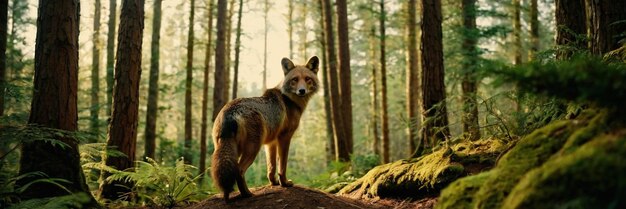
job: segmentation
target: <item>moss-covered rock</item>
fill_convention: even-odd
[[[541,167],[530,172],[515,186],[503,203],[503,208],[626,208],[626,162],[624,158],[626,154],[626,130],[616,133],[604,134],[596,137],[590,142],[570,153],[556,157],[545,163]]]
[[[449,147],[445,147],[430,154],[413,159],[399,161],[375,167],[364,176],[340,190],[338,194],[361,198],[394,197],[417,197],[437,193],[451,182],[463,176],[467,175],[466,165],[473,164],[481,164],[482,166],[491,167],[497,157],[506,147],[503,143],[496,140],[484,140],[475,142],[465,142]]]
[[[462,178],[452,183],[444,189],[441,192],[439,200],[435,208],[438,209],[473,209],[473,197],[474,195],[490,176],[492,172],[488,171],[474,175]]]

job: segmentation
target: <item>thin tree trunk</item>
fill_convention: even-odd
[[[7,61],[6,50],[7,46],[8,24],[8,0],[0,0],[0,116],[4,116],[5,104],[5,85],[7,81],[6,76],[6,65]]]
[[[112,101],[114,81],[114,71],[115,55],[115,51],[116,17],[117,7],[116,0],[109,0],[110,3],[109,8],[109,14],[107,38],[107,45],[106,66],[107,70],[106,72],[107,92],[107,96],[106,113],[110,120],[112,112]]]
[[[304,58],[308,58],[307,51],[308,46],[307,35],[309,31],[306,24],[308,12],[308,8],[307,1],[302,1],[301,10],[301,24],[300,29],[301,27],[300,35],[301,47],[302,57]]]
[[[142,37],[144,25],[144,0],[122,0],[122,12],[120,18],[120,23],[118,41],[117,58],[115,66],[115,79],[113,109],[111,121],[108,134],[107,146],[116,148],[127,156],[123,157],[118,157],[108,156],[105,164],[120,170],[132,169],[134,167],[136,146],[139,99],[139,88],[141,68],[142,46]],[[125,193],[129,192],[133,185],[128,182],[112,181],[114,182],[104,182],[100,187],[101,197],[112,200],[116,199]],[[111,174],[105,172],[105,177]]]
[[[331,116],[334,135],[334,144],[336,153],[335,158],[336,161],[346,161],[347,157],[345,155],[350,152],[344,143],[346,139],[341,111],[343,111],[340,101],[340,91],[338,79],[337,66],[335,47],[333,23],[332,8],[330,0],[321,0],[324,10],[324,26],[326,45],[326,54],[328,66],[328,72],[330,100],[331,110],[332,112]]]
[[[231,60],[232,38],[233,31],[232,28],[232,19],[234,15],[234,3],[237,1],[231,0],[228,8],[229,12],[228,13],[227,19],[226,46],[226,50],[225,73],[226,77],[225,80],[225,84],[224,93],[223,91],[225,101],[228,102],[230,97],[229,89],[230,87],[230,82],[231,68],[232,58]]]
[[[463,112],[462,120],[463,126],[463,130],[465,137],[471,140],[476,140],[480,138],[478,115],[477,92],[477,84],[475,72],[477,64],[477,60],[478,52],[476,48],[477,42],[476,36],[477,32],[476,21],[476,0],[463,0],[461,3],[462,10],[463,24],[464,29],[461,34],[463,38],[463,42],[462,47],[465,58],[463,62],[462,88]]]
[[[337,14],[338,52],[338,60],[339,80],[341,96],[340,102],[341,106],[342,118],[344,124],[342,132],[345,132],[345,138],[342,139],[344,148],[342,149],[338,149],[340,154],[340,160],[344,162],[349,162],[353,149],[352,120],[351,83],[350,54],[348,31],[347,10],[347,4],[346,0],[336,0]]]
[[[587,15],[589,23],[590,50],[593,54],[601,56],[608,52],[617,49],[623,44],[618,42],[625,37],[622,33],[626,30],[626,24],[616,22],[626,20],[626,1],[620,0],[609,0],[599,1],[585,0]]]
[[[381,0],[379,4],[380,6],[380,16],[379,20],[380,24],[380,54],[381,88],[381,107],[382,111],[381,115],[382,127],[382,145],[383,163],[387,163],[390,162],[389,153],[389,145],[390,141],[389,136],[388,110],[387,93],[386,63],[386,37],[385,24],[386,14],[385,9],[384,0]]]
[[[539,28],[538,11],[538,1],[536,0],[530,0],[531,3],[530,8],[530,25],[531,31],[530,29],[531,41],[531,47],[529,53],[529,60],[533,60],[535,58],[540,46]]]
[[[318,0],[317,4],[319,13],[321,18],[319,20],[319,28],[321,28],[318,38],[320,45],[320,49],[322,56],[322,62],[321,71],[323,90],[323,95],[326,124],[327,138],[328,136],[326,150],[327,155],[326,157],[328,163],[334,161],[336,152],[334,142],[334,131],[333,131],[331,111],[330,98],[328,76],[328,62],[326,54],[326,43],[325,39],[326,35],[326,31],[324,29],[324,20],[323,16],[324,14],[322,2],[321,0]]]
[[[262,78],[263,76],[263,82],[262,86],[264,92],[267,88],[267,62],[268,56],[267,48],[269,27],[268,16],[270,5],[269,7],[269,2],[270,1],[266,0],[264,2],[264,56]],[[291,40],[291,33],[290,35],[290,48],[292,43]]]
[[[442,25],[441,4],[440,0],[423,0],[422,5],[422,18],[421,31],[427,31],[421,34],[421,60],[422,65],[421,78],[422,90],[421,97],[422,127],[420,136],[422,141],[421,149],[425,150],[430,148],[440,141],[445,140],[450,137],[445,98],[446,100],[446,91],[444,83],[443,47],[442,40]]]
[[[213,107],[213,111],[212,120],[215,120],[219,112],[226,103],[226,98],[224,98],[223,90],[226,86],[225,80],[227,76],[225,73],[225,64],[226,58],[225,54],[226,50],[226,36],[227,0],[218,0],[217,24],[217,30],[215,54],[215,63],[214,84]]]
[[[522,47],[521,32],[522,34],[521,27],[521,9],[520,0],[511,0],[513,1],[512,5],[513,15],[513,36],[514,58],[514,64],[519,66],[522,62]]]
[[[92,85],[91,93],[90,122],[90,131],[96,136],[98,135],[99,123],[98,113],[99,111],[99,98],[98,94],[100,89],[99,84],[100,58],[100,22],[101,0],[95,0],[94,13],[94,24],[93,22],[94,32],[92,38],[93,44],[92,53],[93,51],[92,64],[92,73],[91,77]]]
[[[409,144],[409,155],[410,155],[416,152],[418,145],[418,122],[419,118],[418,105],[419,95],[417,90],[419,85],[419,80],[418,73],[419,75],[417,47],[417,39],[416,30],[417,26],[416,17],[416,0],[409,0],[407,7],[406,40],[407,45],[406,57],[407,61],[406,78],[406,106],[408,122],[407,133]]]
[[[241,38],[241,34],[242,30],[241,26],[242,12],[243,0],[240,0],[239,3],[238,13],[237,24],[236,32],[235,49],[234,73],[233,82],[232,95],[232,99],[233,99],[237,98],[238,84],[238,80],[239,62],[240,56]]]
[[[159,89],[160,53],[160,34],[162,10],[162,0],[155,0],[153,8],[153,27],[151,45],[150,74],[149,72],[149,86],[145,134],[145,148],[144,161],[147,157],[155,160],[156,139],[156,125],[158,106]]]
[[[207,32],[208,36],[207,41],[205,59],[205,64],[203,84],[202,110],[201,125],[201,132],[200,155],[199,170],[201,175],[200,182],[204,181],[203,180],[206,169],[207,143],[207,132],[208,100],[209,78],[210,68],[210,64],[212,45],[212,39],[214,8],[214,0],[209,0],[208,13],[208,23]]]
[[[189,25],[187,45],[187,53],[186,76],[185,106],[185,118],[184,127],[185,133],[184,146],[185,150],[183,156],[186,164],[192,164],[191,148],[192,138],[192,110],[191,112],[192,104],[192,91],[193,69],[193,53],[194,45],[193,41],[194,37],[194,26],[195,4],[195,0],[191,0],[190,5]]]
[[[77,104],[78,76],[78,55],[79,13],[80,7],[78,1],[41,1],[38,10],[37,29],[35,55],[35,67],[34,88],[30,115],[28,123],[33,128],[41,127],[50,128],[74,132],[78,129],[77,121],[78,117]],[[80,159],[77,139],[53,132],[51,134],[55,139],[65,143],[67,147],[55,146],[47,142],[37,140],[24,143],[21,148],[21,154],[19,175],[29,174],[33,172],[44,172],[48,178],[59,178],[69,181],[65,183],[60,183],[67,191],[56,185],[45,183],[32,184],[20,194],[20,200],[62,196],[67,195],[68,191],[72,194],[83,193],[89,196],[89,203],[87,207],[99,207],[86,184],[84,174],[80,165]],[[16,186],[24,186],[42,177],[30,176],[16,181]],[[65,30],[59,31],[59,27]]]
[[[289,0],[288,3],[288,27],[289,45],[289,58],[292,59],[293,59],[293,17],[293,12],[294,8],[293,1]]]
[[[586,35],[587,31],[586,19],[585,2],[584,0],[555,0],[556,8],[555,12],[557,29],[556,42],[557,46],[559,47],[557,51],[557,59],[561,60],[566,59],[572,56],[573,52],[570,48],[579,49],[579,50],[587,48],[586,40],[578,38],[578,37]]]
[[[377,67],[375,59],[377,54],[376,53],[376,29],[375,25],[373,21],[368,23],[370,28],[370,33],[368,38],[369,44],[369,56],[368,60],[372,60],[368,64],[371,69],[371,89],[370,96],[371,94],[370,115],[371,115],[369,127],[370,129],[369,133],[373,134],[372,135],[372,150],[376,155],[380,155],[380,141],[378,129],[378,121],[379,119],[378,114],[379,110],[378,103]],[[372,16],[372,20],[374,19]]]

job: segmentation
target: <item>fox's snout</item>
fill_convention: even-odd
[[[299,90],[298,88],[297,94],[300,96],[304,96],[306,93],[306,89],[302,88],[300,88]]]

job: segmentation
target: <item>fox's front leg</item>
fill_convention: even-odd
[[[276,143],[271,143],[273,144],[269,144],[265,145],[266,156],[267,166],[267,177],[271,185],[279,185],[279,183],[276,179],[276,161],[277,147]]]
[[[279,140],[278,146],[278,150],[279,172],[278,171],[280,185],[284,187],[289,187],[293,186],[293,185],[292,181],[287,179],[286,174],[287,167],[287,163],[289,151],[290,142],[292,134],[288,134],[288,136],[282,137]]]

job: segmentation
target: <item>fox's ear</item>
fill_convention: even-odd
[[[292,61],[285,57],[286,58],[282,58],[281,63],[281,65],[283,69],[285,75],[294,68],[295,68],[295,66]]]
[[[306,67],[315,73],[317,73],[319,69],[319,58],[316,56],[314,56],[310,58],[306,65]]]

